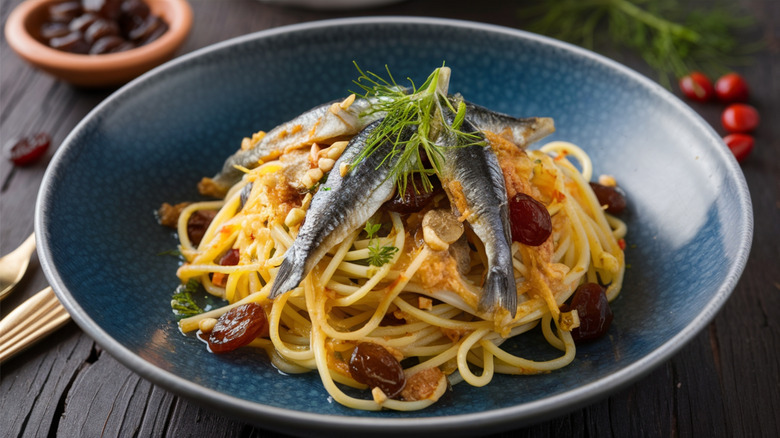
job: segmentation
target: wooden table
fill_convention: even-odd
[[[756,134],[756,148],[742,167],[752,196],[755,219],[755,238],[747,267],[731,298],[712,323],[678,354],[643,379],[604,400],[550,421],[495,436],[749,436],[780,436],[780,214],[780,3],[776,0],[740,0],[741,4],[755,17],[758,28],[751,33],[766,45],[751,65],[740,69],[754,90],[752,103],[760,110],[764,122]],[[206,409],[152,384],[121,365],[71,322],[52,336],[2,365],[0,387],[0,436],[210,436],[283,436]],[[49,158],[71,129],[113,90],[92,91],[71,87],[31,68],[12,53],[4,38],[0,41],[0,143],[21,135],[44,130],[52,134],[54,145],[45,160],[31,167],[14,169],[6,159],[0,160],[0,182],[4,182],[0,202],[0,255],[11,251],[33,231],[34,202]],[[283,8],[249,0],[191,0],[195,19],[191,35],[179,55],[225,39],[281,25],[352,15],[414,15],[458,18],[522,28],[515,1],[473,2],[462,0],[409,1],[370,10],[328,12]],[[2,316],[47,284],[36,259],[16,292],[2,303]],[[635,54],[614,52],[606,54],[651,77],[656,77]],[[718,105],[693,105],[720,132]],[[0,7],[3,23],[19,0],[5,0]],[[697,4],[710,5],[715,0],[701,0]]]

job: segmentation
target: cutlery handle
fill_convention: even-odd
[[[23,276],[27,268],[30,259],[36,248],[35,234],[33,233],[18,247],[10,253],[0,259],[0,300],[2,300],[10,294],[14,287]]]
[[[71,318],[57,298],[51,287],[47,287],[27,300],[0,321],[0,364],[4,361],[40,340],[63,325]]]

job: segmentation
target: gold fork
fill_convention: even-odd
[[[69,314],[58,300],[51,287],[47,287],[27,300],[0,321],[0,364],[4,361],[40,340],[66,323],[70,318]]]
[[[21,280],[26,272],[30,259],[36,248],[35,236],[32,233],[19,247],[10,253],[0,258],[0,301],[10,294],[10,293]]]

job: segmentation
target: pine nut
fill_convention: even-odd
[[[356,98],[356,94],[352,94],[346,98],[341,102],[339,106],[343,109],[345,110],[349,108],[355,100]]]
[[[318,162],[318,166],[323,172],[327,172],[331,170],[335,164],[335,160],[328,158],[320,158]]]
[[[348,143],[347,141],[339,141],[332,144],[329,148],[325,149],[326,153],[326,157],[335,160],[339,158],[343,152]]]
[[[302,222],[306,214],[304,210],[300,208],[294,208],[290,210],[285,219],[285,225],[289,228],[297,225]]]
[[[318,168],[308,169],[307,173],[310,177],[312,181],[312,182],[316,183],[317,182],[322,178],[324,174],[322,170]]]
[[[600,175],[598,179],[599,184],[610,187],[616,187],[617,183],[614,177],[610,175]]]

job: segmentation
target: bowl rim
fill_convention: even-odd
[[[264,428],[297,434],[371,433],[383,436],[401,432],[409,434],[448,434],[460,436],[470,433],[489,433],[534,424],[566,413],[605,397],[643,377],[675,354],[698,334],[714,317],[732,293],[747,262],[753,238],[753,212],[748,187],[739,165],[718,134],[699,114],[662,86],[628,67],[606,57],[574,45],[525,31],[498,25],[456,19],[404,16],[370,16],[322,20],[283,26],[235,37],[188,53],[153,69],[120,88],[95,108],[72,130],[56,153],[44,176],[36,203],[35,216],[35,233],[38,241],[42,267],[54,290],[77,324],[118,361],[146,379],[179,395]],[[369,24],[384,24],[453,27],[529,40],[591,60],[612,69],[645,87],[698,123],[711,142],[720,146],[713,150],[726,165],[722,172],[732,177],[738,198],[739,223],[745,225],[738,233],[739,244],[725,279],[695,318],[669,340],[638,360],[598,380],[573,389],[532,402],[480,412],[429,417],[397,418],[338,416],[281,408],[248,401],[198,385],[148,362],[115,340],[90,318],[68,292],[53,262],[46,231],[48,223],[45,211],[61,157],[71,145],[73,138],[101,111],[133,91],[134,87],[154,76],[204,55],[255,40],[286,34],[346,26],[363,26]]]
[[[193,18],[192,8],[186,0],[145,0],[152,10],[164,16],[169,29],[156,40],[148,44],[122,52],[96,55],[74,54],[55,49],[45,45],[27,31],[28,22],[33,15],[40,13],[43,8],[50,4],[62,2],[64,0],[25,0],[14,9],[7,19],[4,32],[9,46],[21,57],[34,64],[62,70],[77,71],[92,71],[119,70],[132,67],[171,54],[185,40],[192,26]]]

